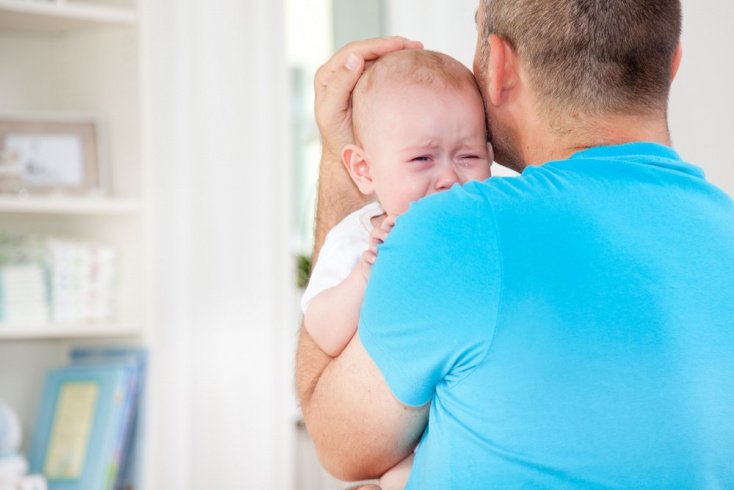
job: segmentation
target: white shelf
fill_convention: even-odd
[[[0,28],[21,31],[58,33],[101,25],[133,26],[137,21],[137,13],[131,8],[125,8],[112,6],[58,1],[28,0],[0,0]]]
[[[28,326],[6,326],[0,325],[0,340],[29,340],[70,339],[93,339],[138,337],[142,332],[142,328],[112,323],[78,323],[64,324],[55,324]]]
[[[9,196],[0,198],[0,214],[6,213],[24,213],[60,215],[134,215],[140,212],[141,207],[139,201],[132,199],[100,198],[96,197],[29,197],[23,198]]]

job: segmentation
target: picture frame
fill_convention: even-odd
[[[16,195],[46,195],[51,194],[94,195],[105,194],[107,190],[100,149],[102,145],[99,124],[95,116],[70,114],[0,114],[0,193]]]

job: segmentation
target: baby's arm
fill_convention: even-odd
[[[314,297],[307,309],[304,316],[305,327],[313,339],[326,354],[335,357],[342,351],[354,334],[359,320],[359,312],[367,282],[361,270],[365,260],[361,260],[344,281],[335,286],[325,290]]]
[[[359,313],[371,268],[375,262],[377,253],[377,245],[383,242],[394,224],[394,218],[389,217],[373,229],[368,249],[364,252],[361,259],[347,277],[340,283],[321,292],[313,298],[305,312],[304,317],[305,328],[323,351],[332,357],[336,357],[344,348],[351,339],[356,331],[359,319]]]

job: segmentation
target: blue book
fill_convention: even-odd
[[[138,474],[141,441],[139,428],[142,420],[140,407],[143,402],[144,389],[148,358],[148,349],[141,347],[78,347],[71,350],[70,357],[72,364],[125,364],[134,368],[129,380],[129,384],[123,412],[123,422],[120,426],[117,437],[115,456],[113,463],[116,469],[116,476],[113,488],[117,490],[140,487],[140,479]]]
[[[134,368],[131,364],[119,363],[115,364],[76,364],[50,371],[46,378],[29,454],[31,471],[45,475],[50,490],[71,490],[112,489],[117,475],[115,453],[121,427],[125,422],[125,410],[131,377],[135,376]]]

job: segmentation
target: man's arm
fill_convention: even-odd
[[[348,480],[376,477],[407,456],[415,445],[426,424],[428,408],[407,408],[393,396],[379,370],[367,353],[356,334],[338,358],[331,358],[320,349],[305,330],[301,328],[296,367],[297,390],[307,427],[316,445],[321,461],[328,470],[337,476]],[[316,117],[323,139],[315,236],[314,257],[316,261],[325,235],[333,225],[363,203],[341,163],[340,154],[342,146],[352,143],[350,95],[366,63],[394,50],[409,48],[421,48],[420,44],[395,37],[352,43],[335,54],[318,72],[315,81]]]
[[[362,345],[358,334],[354,336],[343,352],[336,358],[331,359],[320,351],[306,331],[302,329],[298,350],[297,367],[299,382],[310,377],[314,382],[299,385],[299,392],[306,426],[315,444],[322,464],[334,476],[347,481],[374,478],[378,477],[410,454],[417,443],[427,423],[428,405],[421,407],[408,407],[399,402],[389,389],[383,376]]]

